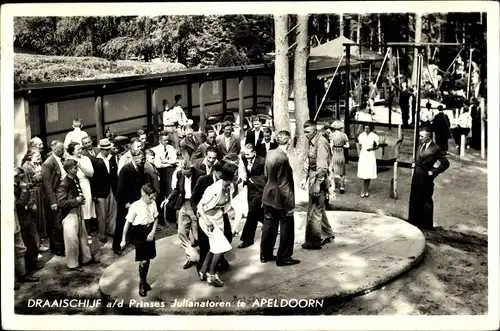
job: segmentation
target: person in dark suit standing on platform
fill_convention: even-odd
[[[94,174],[91,180],[92,197],[97,200],[95,204],[98,223],[98,228],[99,238],[102,243],[106,243],[108,239],[105,235],[113,236],[115,231],[117,212],[117,207],[115,197],[115,193],[112,188],[113,184],[116,189],[117,175],[117,162],[110,153],[113,144],[106,137],[99,142],[100,152],[93,163],[94,170]]]
[[[253,245],[258,222],[263,222],[264,215],[264,211],[262,207],[262,199],[263,191],[266,181],[264,174],[265,170],[265,159],[262,157],[256,154],[254,145],[250,143],[245,146],[245,156],[243,159],[243,165],[246,172],[246,178],[245,185],[247,185],[248,195],[247,193],[248,213],[247,218],[240,238],[242,242],[237,248],[245,248]]]
[[[276,260],[277,266],[291,266],[301,262],[292,258],[294,242],[294,218],[293,214],[295,206],[293,171],[290,165],[286,150],[289,149],[291,136],[288,131],[283,130],[278,133],[278,148],[270,151],[266,157],[265,166],[267,181],[263,191],[262,201],[264,209],[264,219],[260,251],[260,259],[263,264],[270,261]],[[277,237],[279,227],[280,229],[280,242],[276,257],[273,253],[274,247]]]
[[[278,143],[272,139],[272,132],[270,128],[269,127],[265,127],[262,129],[263,133],[263,139],[262,139],[257,143],[256,148],[257,155],[261,156],[265,159],[269,150],[273,150],[277,148],[278,147]]]
[[[148,183],[152,184],[153,180],[152,179],[144,168],[145,162],[145,156],[143,152],[139,150],[133,150],[131,153],[133,158],[132,162],[124,165],[119,174],[116,199],[117,203],[117,219],[112,248],[116,254],[120,254],[121,252],[120,244],[122,239],[122,235],[125,223],[125,218],[131,204],[141,198],[141,189],[144,184]]]
[[[245,145],[250,144],[256,146],[258,142],[262,140],[264,136],[263,131],[261,128],[261,123],[259,117],[253,115],[252,120],[253,129],[247,133],[245,141]]]
[[[219,153],[218,154],[219,159],[223,159],[226,155],[231,153],[238,154],[240,153],[241,148],[239,140],[233,133],[233,123],[227,121],[222,124],[223,135],[217,136],[216,141],[218,148]]]
[[[421,142],[413,164],[414,170],[412,178],[409,206],[408,222],[421,229],[433,229],[433,206],[434,179],[441,173],[448,169],[450,165],[441,148],[432,141],[432,133],[426,128],[422,128],[419,135]]]
[[[187,162],[192,162],[192,156],[197,148],[204,142],[204,138],[201,132],[194,132],[192,126],[188,124],[184,126],[185,137],[180,141],[180,148],[183,159]]]
[[[42,165],[42,177],[43,189],[48,205],[46,209],[47,213],[47,228],[50,241],[50,249],[55,255],[64,256],[65,254],[62,225],[59,219],[56,192],[61,181],[66,176],[66,172],[63,167],[62,160],[64,153],[64,144],[60,141],[53,141],[51,144],[52,154]]]
[[[214,147],[209,147],[206,152],[206,156],[204,158],[198,159],[193,162],[194,167],[200,171],[201,171],[206,175],[211,173],[214,165],[217,161],[217,149]]]
[[[217,148],[216,139],[217,135],[213,129],[208,129],[206,135],[206,141],[200,144],[193,153],[191,157],[192,160],[196,160],[202,158],[206,156],[207,149],[210,147],[215,147],[215,148],[217,152]]]

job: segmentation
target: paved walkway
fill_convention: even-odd
[[[317,251],[309,251],[301,249],[305,228],[305,212],[298,212],[295,216],[296,237],[294,258],[300,259],[302,263],[289,267],[278,267],[273,263],[262,264],[259,260],[259,239],[251,248],[237,249],[238,239],[234,240],[233,245],[236,256],[229,271],[219,274],[226,286],[217,289],[199,280],[194,267],[188,270],[182,270],[185,259],[178,236],[171,236],[157,241],[157,256],[152,262],[148,280],[153,289],[144,299],[138,295],[138,267],[133,251],[116,261],[105,270],[99,282],[100,291],[107,297],[133,309],[155,314],[213,314],[278,313],[299,304],[308,308],[320,308],[322,299],[340,299],[365,292],[391,280],[414,265],[423,257],[425,249],[425,239],[420,230],[397,218],[367,213],[336,211],[327,213],[337,237],[334,242]],[[255,238],[261,238],[259,228]],[[171,307],[176,302],[183,306]]]

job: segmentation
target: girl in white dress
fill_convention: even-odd
[[[357,140],[359,155],[357,176],[362,180],[361,198],[369,196],[369,187],[371,179],[377,179],[377,168],[375,150],[378,149],[379,141],[379,137],[373,131],[374,127],[372,123],[364,126],[364,131],[359,135]]]
[[[78,162],[78,168],[77,177],[79,181],[83,194],[85,198],[85,203],[82,207],[82,213],[85,224],[90,238],[90,228],[89,219],[96,219],[95,204],[92,198],[91,188],[89,178],[92,177],[94,172],[91,160],[86,156],[82,155],[82,149],[81,145],[75,142],[73,142],[68,145],[67,151],[70,157]]]

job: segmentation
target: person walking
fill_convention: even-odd
[[[294,221],[293,214],[295,206],[293,171],[290,165],[286,152],[290,145],[291,136],[288,131],[283,130],[278,133],[278,149],[268,151],[265,163],[265,168],[267,180],[263,192],[262,201],[264,209],[264,218],[260,251],[260,257],[261,263],[265,263],[269,261],[276,261],[277,266],[290,266],[300,263],[300,261],[292,258],[294,242]],[[277,256],[273,255],[273,251],[277,237],[278,229],[280,229],[280,241]]]
[[[129,205],[120,245],[121,250],[125,248],[127,235],[130,229],[132,241],[135,247],[135,261],[139,263],[139,295],[144,298],[151,289],[147,281],[147,277],[150,265],[150,261],[156,257],[155,235],[158,222],[158,211],[155,202],[157,192],[150,183],[145,183],[140,190],[141,198]]]
[[[449,168],[450,165],[441,148],[432,141],[432,133],[424,127],[419,134],[421,142],[413,164],[414,171],[412,177],[409,204],[408,222],[421,229],[433,229],[433,206],[434,179]]]
[[[63,165],[67,175],[61,182],[57,190],[57,204],[60,209],[62,224],[64,233],[64,237],[66,261],[68,268],[73,271],[83,272],[85,270],[81,267],[93,262],[88,240],[86,227],[85,227],[82,207],[86,202],[77,173],[79,169],[78,161],[73,159],[66,159]]]
[[[253,124],[252,130],[247,133],[245,140],[245,145],[251,144],[255,146],[264,138],[263,130],[261,128],[261,122],[258,116],[252,116],[252,126]]]
[[[444,113],[442,105],[438,105],[438,114],[436,114],[433,121],[432,128],[435,134],[436,143],[441,149],[445,155],[448,151],[448,141],[450,137],[451,139],[450,122],[449,117]]]
[[[334,178],[339,178],[340,182],[340,193],[343,194],[345,193],[345,168],[346,162],[344,150],[349,148],[349,140],[346,134],[341,131],[343,128],[343,123],[338,120],[333,122],[331,127],[333,131],[330,137],[331,141],[330,141],[332,152],[332,164],[333,174]]]
[[[470,114],[468,106],[464,106],[462,112],[459,116],[457,122],[457,127],[453,131],[453,137],[456,144],[456,148],[459,154],[460,153],[461,139],[462,134],[466,137],[465,142],[468,149],[468,135],[472,126],[472,118]]]
[[[371,180],[377,178],[377,168],[376,157],[374,151],[378,149],[379,141],[379,137],[373,132],[374,128],[373,124],[368,124],[364,126],[364,131],[358,136],[357,140],[359,155],[357,175],[362,181],[361,198],[365,197],[369,197],[369,188]]]

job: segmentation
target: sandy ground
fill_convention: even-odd
[[[450,155],[451,168],[436,179],[435,198],[435,231],[425,233],[428,242],[427,253],[422,263],[408,273],[383,288],[340,304],[331,305],[317,312],[317,314],[342,315],[360,314],[365,315],[410,315],[483,314],[487,312],[487,176],[486,161],[480,160],[477,152],[470,151],[466,161],[460,161],[456,155]],[[98,280],[104,269],[116,260],[109,242],[101,248],[101,263],[85,267],[85,273],[70,272],[66,269],[63,258],[54,257],[47,251],[40,263],[44,266],[36,274],[42,280],[38,283],[22,284],[20,290],[15,293],[15,313],[20,314],[134,314],[109,308],[27,308],[28,299],[99,298]],[[338,195],[333,204],[335,209],[374,212],[406,219],[410,185],[411,169],[399,169],[399,200],[389,198],[391,169],[379,172],[379,178],[372,182],[370,198],[359,198],[360,182],[355,178],[357,163],[351,161],[347,166],[346,194]],[[175,225],[169,224],[158,234],[157,238],[176,233]],[[296,210],[305,210],[302,205]],[[126,251],[133,249],[129,246]]]

